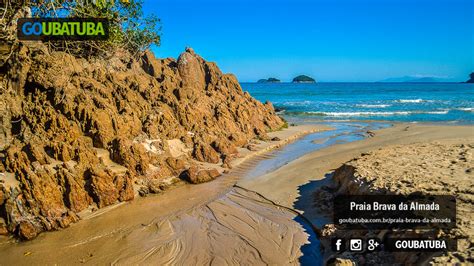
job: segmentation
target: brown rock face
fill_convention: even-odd
[[[334,260],[327,263],[328,266],[352,266],[357,264],[355,263],[349,259],[336,258]]]
[[[203,143],[197,143],[194,148],[193,156],[199,161],[213,163],[215,164],[219,162],[219,155],[210,145]]]
[[[365,153],[336,169],[333,176],[336,186],[325,190],[330,193],[315,192],[317,206],[328,206],[327,211],[332,209],[334,194],[353,195],[408,195],[421,193],[427,195],[456,195],[456,228],[450,229],[440,228],[434,223],[429,230],[380,230],[376,229],[364,230],[327,230],[321,239],[328,242],[334,238],[360,238],[372,235],[382,239],[387,237],[396,238],[413,238],[425,239],[442,236],[446,239],[457,239],[457,250],[441,253],[417,252],[372,253],[368,255],[352,254],[354,262],[358,264],[383,265],[417,265],[427,263],[435,265],[455,265],[464,263],[473,257],[474,226],[471,222],[474,218],[474,207],[473,203],[474,195],[474,181],[471,170],[474,159],[474,143],[459,144],[432,142],[388,146]],[[328,197],[319,197],[319,195],[329,195]]]
[[[18,227],[18,231],[21,238],[26,240],[30,240],[34,238],[38,235],[38,228],[36,228],[33,224],[28,221],[21,221]]]
[[[2,219],[0,219],[0,235],[8,235],[8,231],[5,221]]]
[[[178,68],[179,73],[182,78],[184,88],[188,88],[191,90],[196,90],[194,89],[203,90],[205,87],[206,77],[204,68],[207,67],[206,63],[203,64],[204,60],[200,57],[195,54],[193,48],[187,48],[185,52],[180,55],[177,62]]]
[[[211,181],[220,176],[220,173],[215,169],[205,170],[207,169],[199,170],[197,167],[193,166],[186,170],[183,174],[183,178],[189,182],[193,184],[197,184]]]
[[[213,142],[212,145],[215,150],[222,154],[228,155],[237,154],[238,152],[236,148],[228,139],[222,138]]]
[[[40,43],[31,44],[19,42],[13,46],[10,58],[0,70],[0,166],[0,171],[14,174],[18,186],[0,192],[0,217],[4,219],[9,232],[18,232],[22,238],[31,239],[42,231],[64,227],[77,220],[76,213],[85,210],[92,204],[102,207],[134,198],[133,183],[143,178],[162,179],[179,175],[196,160],[217,164],[224,158],[227,164],[237,148],[246,145],[249,139],[265,137],[265,132],[278,129],[283,125],[282,119],[276,115],[272,104],[262,104],[243,91],[234,75],[223,74],[214,63],[207,62],[191,49],[187,49],[178,59],[156,59],[150,51],[137,59],[122,51],[117,51],[108,59],[92,59],[76,58],[64,52],[51,52]],[[215,170],[197,170],[189,175],[191,183],[207,182],[219,175]],[[172,140],[177,146],[171,150],[167,143]],[[152,186],[157,191],[161,191],[163,186]],[[152,180],[151,184],[162,184]]]
[[[149,159],[146,152],[145,148],[141,145],[124,138],[119,139],[115,139],[111,142],[110,146],[111,154],[111,159],[116,162],[128,168],[133,174],[140,175],[145,174],[148,169]]]
[[[3,187],[0,186],[0,205],[1,207],[4,203],[6,199],[6,196],[4,190],[3,192]]]

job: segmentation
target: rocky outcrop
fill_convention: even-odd
[[[285,123],[276,114],[271,104],[263,104],[243,92],[235,76],[222,73],[215,63],[207,62],[189,48],[176,59],[157,59],[148,51],[140,58],[136,58],[123,51],[116,51],[107,59],[91,59],[77,58],[62,52],[52,52],[40,43],[17,43],[0,71],[0,122],[0,172],[12,175],[12,181],[0,176],[0,233],[4,222],[8,231],[29,240],[40,232],[65,227],[79,219],[77,214],[93,206],[99,208],[135,198],[141,185],[147,191],[156,192],[164,189],[161,180],[191,172],[186,180],[192,183],[207,182],[219,175],[213,170],[187,169],[197,164],[195,160],[217,164],[237,153],[237,147],[242,147],[252,138],[265,138],[267,131],[279,129]]]
[[[314,83],[316,82],[315,79],[312,78],[308,76],[304,75],[300,75],[296,77],[295,77],[292,82],[295,83]]]
[[[260,83],[280,83],[281,81],[279,79],[275,78],[271,78],[273,77],[266,79],[261,79],[256,82]]]
[[[359,264],[370,264],[379,265],[392,264],[415,265],[422,263],[429,263],[438,265],[469,264],[474,253],[474,248],[471,244],[474,240],[474,227],[470,221],[474,220],[473,188],[474,182],[472,178],[474,154],[474,144],[443,144],[435,142],[419,144],[388,146],[362,155],[336,169],[333,175],[335,187],[323,187],[315,193],[315,200],[322,211],[330,212],[333,208],[332,204],[334,196],[339,194],[352,195],[406,195],[422,193],[428,195],[456,195],[457,228],[449,229],[432,228],[428,230],[349,230],[332,225],[325,226],[332,229],[320,240],[328,247],[331,238],[365,238],[376,237],[382,240],[387,237],[398,238],[430,238],[442,236],[446,238],[456,239],[458,246],[458,250],[454,252],[444,252],[444,254],[403,252],[379,252],[363,254],[356,254],[348,252],[333,255],[331,261],[337,258],[351,259]]]
[[[474,72],[470,74],[470,79],[465,82],[467,83],[474,83]]]
[[[215,169],[203,169],[201,170],[195,166],[192,166],[182,174],[182,177],[186,180],[191,183],[196,184],[207,182],[213,180],[221,174]]]

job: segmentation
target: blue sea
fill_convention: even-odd
[[[281,83],[241,83],[243,89],[262,102],[271,101],[280,114],[290,121],[320,120],[325,121],[367,121],[371,120],[386,121],[421,122],[436,122],[458,124],[474,124],[474,84],[456,83],[327,83],[305,84]]]

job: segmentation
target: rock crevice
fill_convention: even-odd
[[[13,176],[18,185],[12,186],[5,177],[0,179],[0,233],[13,233],[29,240],[41,232],[65,227],[79,219],[77,214],[89,208],[101,208],[118,202],[132,200],[141,186],[154,185],[141,191],[161,191],[169,178],[185,174],[191,183],[207,181],[216,177],[216,172],[211,169],[197,170],[199,161],[218,165],[237,152],[235,147],[242,147],[252,138],[266,138],[266,132],[280,128],[285,122],[276,115],[272,106],[260,103],[242,90],[235,76],[222,73],[216,65],[206,61],[189,48],[176,59],[158,59],[149,51],[138,59],[119,49],[108,59],[91,59],[77,58],[62,52],[51,52],[44,46],[37,43],[33,45],[20,42],[0,71],[0,122],[0,173]],[[101,156],[100,151],[106,152],[107,156]]]

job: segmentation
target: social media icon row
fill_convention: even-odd
[[[347,249],[352,252],[360,252],[365,250],[371,252],[380,250],[381,244],[379,240],[374,238],[368,239],[364,246],[364,241],[361,239],[349,239],[349,245],[347,248],[346,241],[341,238],[337,238],[332,240],[332,247],[333,251],[340,252],[346,251]]]

